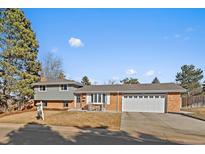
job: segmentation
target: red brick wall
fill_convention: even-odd
[[[107,104],[106,106],[106,110],[109,111],[114,111],[121,112],[122,110],[122,94],[115,93],[111,93],[110,96],[110,104]]]
[[[81,108],[86,110],[87,108],[88,110],[87,99],[86,94],[81,94],[80,96],[81,104]]]
[[[181,94],[179,93],[168,93],[167,98],[167,112],[179,112],[180,111],[181,103]]]
[[[68,101],[68,107],[64,107],[64,102],[62,101],[47,101],[47,106],[44,106],[44,108],[51,109],[64,109],[75,108],[75,101]],[[36,103],[39,101],[34,102]]]

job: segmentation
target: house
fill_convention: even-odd
[[[57,80],[42,80],[41,82],[35,83],[33,85],[35,94],[34,97],[34,102],[35,104],[41,101],[44,103],[44,107],[46,108],[55,109],[62,109],[75,108],[75,100],[74,91],[79,88],[82,87],[82,84],[78,82],[71,80],[64,79],[61,79]]]
[[[35,102],[41,101],[45,102],[48,108],[71,108],[87,110],[101,110],[105,111],[126,112],[155,112],[159,113],[172,112],[179,112],[181,105],[181,94],[186,92],[186,90],[180,86],[174,83],[143,84],[106,85],[94,85],[81,87],[83,86],[79,83],[73,81],[61,82],[42,82],[36,83],[34,87],[35,91]]]

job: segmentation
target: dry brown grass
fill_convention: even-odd
[[[120,127],[120,118],[121,114],[119,113],[98,112],[78,112],[58,111],[51,111],[48,110],[44,111],[45,117],[45,121],[40,120],[36,120],[36,112],[34,111],[21,113],[17,114],[9,115],[2,117],[0,117],[0,123],[18,123],[22,124],[31,123],[36,123],[52,125],[67,126],[85,127],[100,128],[119,129]]]
[[[192,116],[203,119],[205,120],[205,107],[199,107],[201,108],[196,108],[182,109],[185,111],[192,112],[193,113]]]

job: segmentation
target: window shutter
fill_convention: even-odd
[[[106,98],[107,102],[106,100],[107,104],[110,104],[110,96],[111,95],[107,94]]]

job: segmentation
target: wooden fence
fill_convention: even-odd
[[[190,97],[186,96],[188,97],[182,97],[182,107],[184,108],[188,108],[186,107],[190,108],[201,107],[205,107],[205,96],[188,96]]]

